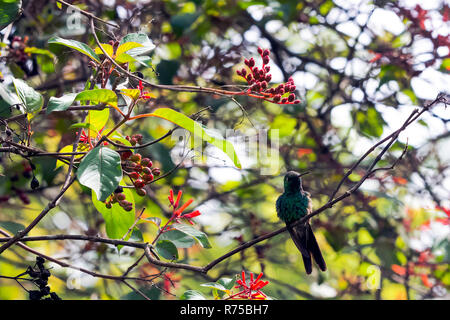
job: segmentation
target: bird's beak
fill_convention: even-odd
[[[310,171],[306,171],[300,174],[299,173],[299,177],[301,177],[310,173]]]

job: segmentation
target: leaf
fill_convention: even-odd
[[[72,124],[68,129],[70,130],[72,129],[83,128],[90,128],[92,127],[91,124],[87,123],[74,123],[76,124]]]
[[[69,93],[58,98],[56,97],[52,97],[50,98],[47,106],[46,113],[48,114],[54,111],[64,111],[72,105],[76,98],[77,94],[78,93]]]
[[[137,100],[139,98],[140,94],[140,90],[138,89],[122,89],[120,92],[120,93],[129,97],[134,100]]]
[[[112,57],[114,54],[114,50],[112,46],[113,45],[107,44],[101,44],[102,48],[105,50],[108,55]],[[102,55],[104,54],[100,47],[96,47],[94,51],[97,54]]]
[[[22,0],[0,0],[0,30],[1,30],[7,26],[16,19],[19,15],[22,4]]]
[[[15,235],[16,234],[20,231],[25,229],[25,226],[21,224],[15,222],[9,221],[0,221],[0,227],[4,228],[5,229]]]
[[[206,300],[206,298],[199,292],[195,290],[188,290],[182,294],[180,298],[182,300]]]
[[[216,283],[212,282],[208,282],[210,283],[204,283],[199,285],[205,287],[206,287],[219,290],[222,291],[226,291],[224,292],[230,291],[221,284]]]
[[[19,79],[13,79],[13,83],[16,90],[17,95],[19,99],[24,106],[27,113],[31,115],[31,118],[42,109],[44,103],[44,99],[40,93],[36,91],[25,82]]]
[[[118,64],[122,64],[132,62],[137,61],[139,62],[136,58],[129,55],[130,54],[123,53],[117,56],[116,56],[115,60]]]
[[[157,217],[148,217],[150,218],[146,218],[141,221],[146,222],[147,222],[151,223],[155,225],[159,228],[160,228],[161,223],[161,219]]]
[[[46,112],[48,114],[54,111],[64,111],[74,103],[74,101],[90,101],[94,103],[104,103],[113,106],[117,107],[117,96],[114,91],[107,89],[95,89],[91,90],[86,90],[79,93],[70,93],[58,98],[54,97],[50,97]]]
[[[124,44],[128,42],[134,42],[138,43],[142,45],[141,47],[137,47],[127,50],[127,54],[134,57],[140,55],[145,54],[151,51],[155,48],[155,46],[145,33],[132,33],[127,35],[122,38],[119,44],[119,47]]]
[[[95,207],[102,215],[105,222],[106,232],[108,237],[112,239],[120,239],[127,233],[129,229],[133,224],[135,220],[135,205],[134,198],[132,192],[128,189],[124,189],[123,192],[125,194],[127,201],[133,203],[133,210],[128,212],[123,209],[118,203],[114,203],[110,209],[106,208],[105,203],[97,200],[97,198],[94,191],[92,191],[92,200]]]
[[[122,44],[118,47],[116,52],[116,56],[118,56],[132,49],[140,47],[144,47],[144,45],[140,43],[131,41],[129,41]]]
[[[99,63],[100,58],[98,56],[89,46],[83,43],[79,42],[75,40],[64,39],[59,37],[52,37],[54,38],[49,39],[48,43],[51,44],[58,44],[63,45],[76,50],[88,56],[89,57],[93,60]]]
[[[197,122],[193,120],[185,115],[174,110],[169,108],[161,108],[154,111],[156,112],[149,114],[142,114],[137,117],[158,117],[169,121],[187,130],[196,136],[200,137],[202,140],[207,142],[215,146],[224,152],[233,162],[237,168],[241,168],[241,164],[238,158],[234,148],[232,144],[228,141],[217,137],[213,137],[207,134],[207,129]]]
[[[67,145],[58,151],[60,153],[69,153],[73,152],[73,145]],[[57,160],[56,163],[55,170],[64,165],[65,163],[59,160]],[[76,151],[79,152],[86,151],[88,151],[83,149],[85,148],[83,145],[79,144]],[[76,154],[75,159],[78,159],[82,157],[84,155],[80,154],[82,155],[77,155]]]
[[[55,57],[55,55],[51,52],[49,50],[33,47],[26,47],[24,50],[25,53],[36,54],[40,55],[44,55],[48,57],[49,58],[54,59]]]
[[[143,237],[142,233],[138,228],[134,228],[129,239],[128,240],[130,241],[141,242],[143,241]]]
[[[172,227],[179,231],[180,231],[192,237],[198,241],[204,249],[205,248],[211,248],[211,245],[205,233],[202,232],[190,226],[183,224],[179,224],[177,223],[172,225]]]
[[[90,110],[88,114],[87,121],[87,122],[90,126],[90,135],[97,135],[97,133],[101,131],[107,123],[109,118],[110,111],[108,108],[101,110]]]
[[[114,150],[101,146],[99,146],[91,150],[82,160],[77,171],[77,178],[81,184],[95,191],[98,201],[105,201],[110,194],[117,188],[122,178],[122,172],[120,155]]]
[[[171,231],[164,232],[160,237],[161,240],[168,240],[172,242],[177,248],[188,248],[194,245],[195,241],[192,237],[185,233],[178,230],[169,230]]]
[[[221,278],[216,282],[224,286],[227,290],[231,290],[234,286],[235,283],[235,279],[233,278]]]
[[[1,83],[0,84],[0,117],[4,117],[5,118],[10,116],[11,110],[11,106],[17,104],[21,103],[20,102],[15,93],[13,93],[5,86]]]
[[[86,90],[81,92],[76,96],[76,100],[83,101],[90,101],[93,103],[103,103],[108,104],[112,106],[116,106],[117,108],[117,96],[115,92],[111,90],[107,89],[94,89],[92,90]]]
[[[159,240],[156,245],[155,247],[158,254],[164,258],[170,260],[177,260],[179,256],[178,257],[178,252],[177,248],[175,244],[168,240]]]

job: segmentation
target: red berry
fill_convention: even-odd
[[[294,104],[298,104],[302,101],[298,100],[293,101]]]
[[[141,176],[136,172],[131,172],[129,175],[130,178],[135,179],[137,179]]]
[[[154,168],[152,171],[152,172],[155,176],[159,176],[161,173],[160,169],[158,168]]]
[[[259,46],[257,50],[260,55],[263,53],[262,47],[261,49]]]
[[[126,199],[126,198],[125,194],[121,193],[117,194],[116,195],[117,200],[121,201]]]
[[[145,185],[144,181],[141,179],[137,179],[134,183],[135,187],[138,188],[143,188]]]
[[[270,52],[268,49],[265,49],[263,53],[263,56],[269,56]]]
[[[136,163],[137,163],[141,161],[141,155],[138,153],[133,155],[130,158],[130,160]]]
[[[104,205],[106,205],[106,208],[111,209],[112,208],[112,204],[109,202],[108,202]]]
[[[248,66],[252,68],[253,67],[255,66],[255,62],[254,58],[251,58],[248,62]]]
[[[263,59],[263,64],[268,64],[270,60],[268,56],[265,56]]]
[[[143,174],[147,175],[152,173],[152,170],[148,167],[143,167],[142,172]]]
[[[140,163],[143,166],[148,167],[152,167],[152,161],[148,158],[143,158]]]
[[[130,206],[124,207],[124,210],[128,212],[132,210],[133,209],[132,205]]]
[[[289,100],[287,98],[283,98],[281,101],[282,104],[283,102],[283,104],[287,102]]]
[[[130,151],[124,151],[126,152],[122,152],[121,155],[121,159],[124,160],[128,159],[132,154],[132,152]]]
[[[131,145],[134,146],[137,144],[137,140],[135,138],[131,138],[130,141]]]
[[[295,99],[295,94],[291,93],[288,97],[288,101],[291,102],[293,102]]]
[[[280,101],[281,97],[282,96],[278,94],[273,97],[273,101],[277,102]]]
[[[153,174],[149,173],[151,174],[148,174],[143,176],[143,180],[147,183],[151,182],[154,178]]]
[[[145,189],[139,188],[141,189],[136,189],[137,194],[140,196],[145,196],[147,192],[146,191]]]

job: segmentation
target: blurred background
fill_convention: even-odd
[[[182,84],[238,90],[246,85],[236,73],[251,56],[260,64],[257,48],[270,49],[271,84],[285,83],[292,75],[301,104],[279,105],[246,96],[231,98],[194,93],[147,89],[157,97],[140,106],[140,112],[150,112],[158,107],[170,107],[189,115],[202,110],[199,122],[225,136],[230,128],[236,136],[230,138],[244,167],[237,170],[225,155],[213,146],[206,147],[203,154],[190,151],[186,141],[174,136],[142,150],[165,173],[179,166],[172,174],[151,185],[145,198],[136,197],[136,208],[146,208],[146,217],[158,217],[166,221],[170,214],[167,197],[170,189],[183,191],[183,201],[194,198],[193,206],[203,214],[193,220],[208,236],[213,248],[204,250],[198,244],[179,251],[182,262],[202,266],[245,242],[284,226],[276,216],[275,201],[283,191],[283,175],[287,170],[310,171],[303,180],[305,190],[311,193],[314,209],[326,203],[347,170],[374,144],[400,127],[412,111],[432,101],[441,93],[450,94],[449,5],[446,1],[235,0],[153,1],[70,1],[85,10],[121,26],[121,30],[107,29],[119,39],[129,32],[145,32],[155,45],[150,66],[137,68],[151,83]],[[392,165],[408,143],[406,156],[390,171],[381,171],[367,180],[355,194],[313,218],[311,222],[329,270],[306,275],[300,254],[286,232],[266,240],[220,263],[206,275],[174,270],[155,280],[154,286],[136,283],[151,299],[178,299],[183,292],[192,288],[209,296],[210,290],[199,285],[245,272],[262,273],[269,283],[262,291],[275,299],[448,299],[450,284],[450,200],[450,157],[449,110],[440,103],[405,130],[380,162],[379,167]],[[22,17],[10,28],[2,30],[3,48],[13,49],[13,37],[26,48],[48,49],[51,54],[1,55],[0,71],[6,84],[12,76],[30,81],[46,98],[82,90],[90,74],[86,57],[61,47],[49,47],[47,40],[56,35],[95,45],[85,17],[70,8],[59,9],[53,1],[24,1]],[[44,157],[35,159],[40,187],[31,191],[20,156],[2,154],[0,165],[0,227],[12,229],[28,224],[58,191],[63,182],[66,168],[56,168],[55,158]],[[113,246],[76,241],[28,242],[30,247],[71,264],[101,273],[120,275],[140,256],[131,248],[123,248],[119,254]],[[33,231],[31,235],[62,234],[105,234],[103,219],[92,204],[90,191],[76,182],[59,204]],[[49,263],[53,267],[49,285],[62,299],[136,299],[141,298],[122,283],[100,279]],[[34,122],[34,143],[40,148],[54,153],[73,141],[74,133],[68,126],[79,121],[79,113],[39,115]],[[16,246],[0,255],[0,274],[12,276],[23,272],[36,258]],[[141,133],[148,142],[165,134],[174,125],[161,119],[136,120],[122,131],[129,135]],[[242,137],[254,138],[259,129],[268,129],[267,147],[273,149],[275,165],[267,168],[267,160],[256,155],[257,139],[246,143]],[[0,278],[0,299],[27,299],[27,293],[15,281]],[[365,170],[378,153],[378,148],[345,182],[339,194],[349,188],[365,174]],[[157,232],[153,224],[144,223],[139,225],[145,241],[151,241]],[[156,273],[155,267],[142,261],[132,274],[142,276]],[[111,40],[106,32],[98,30],[103,42]],[[7,118],[15,115],[3,108],[0,117]]]

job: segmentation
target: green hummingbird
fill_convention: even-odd
[[[308,214],[312,212],[312,202],[309,193],[303,190],[301,178],[300,174],[294,171],[288,171],[284,178],[284,193],[276,200],[276,208],[278,217],[285,222],[291,237],[299,251],[301,252],[306,272],[309,275],[312,271],[312,256],[319,267],[322,271],[326,271],[326,265],[311,227],[308,221],[304,223],[292,226],[293,223]]]

